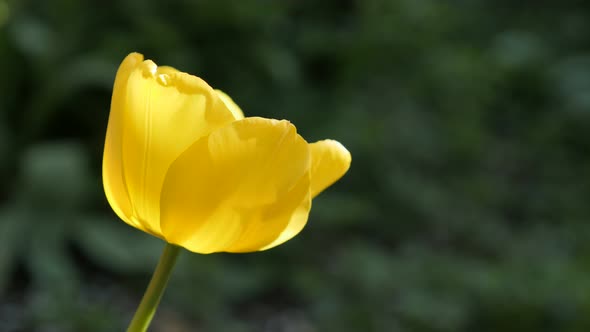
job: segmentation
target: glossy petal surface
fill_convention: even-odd
[[[132,69],[126,68],[124,72],[127,76],[126,81],[115,85],[108,130],[114,138],[109,142],[108,134],[105,149],[105,168],[106,177],[122,177],[131,207],[131,211],[126,203],[117,203],[128,217],[129,223],[162,238],[160,226],[160,194],[164,177],[171,163],[190,145],[213,130],[236,120],[218,95],[208,84],[199,78],[178,71],[170,67],[158,67],[151,61],[147,60],[136,64]],[[116,188],[110,184],[108,190],[113,193],[122,191],[122,187]],[[115,155],[120,156],[120,162],[113,157]]]
[[[161,200],[161,218],[162,230],[166,240],[184,247],[194,252],[207,253],[223,251],[234,252],[247,252],[265,249],[278,238],[291,223],[305,225],[311,205],[310,186],[310,147],[296,132],[295,127],[288,122],[258,118],[247,118],[219,129],[190,146],[170,167],[163,186]]]
[[[240,120],[244,118],[244,114],[240,107],[234,102],[232,98],[227,95],[227,94],[220,90],[215,90],[218,94],[219,96],[237,120]]]
[[[312,180],[311,185],[312,198],[316,196],[343,176],[347,172],[350,167],[351,161],[351,153],[340,143],[333,140],[323,140],[310,144],[312,159],[311,176]]]
[[[133,214],[132,208],[125,182],[123,168],[122,140],[123,132],[123,110],[117,107],[113,107],[110,113],[107,131],[106,135],[103,159],[103,185],[106,197],[117,216],[127,223],[142,230],[147,231],[142,225],[132,218]],[[121,105],[125,103],[127,82],[130,74],[143,60],[143,56],[133,52],[124,59],[117,72],[113,90],[112,101],[112,105]]]
[[[131,53],[121,64],[115,81],[103,158],[103,180],[106,196],[115,213],[128,224],[192,251],[202,253],[221,252],[248,252],[268,249],[281,244],[298,234],[307,223],[312,198],[339,179],[350,167],[351,155],[339,142],[328,140],[308,144],[288,121],[246,117],[238,105],[224,92],[213,89],[201,79],[166,66],[159,67],[153,62],[136,53]]]

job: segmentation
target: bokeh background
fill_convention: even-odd
[[[103,196],[100,168],[112,86],[117,66],[127,53],[136,50],[155,60],[201,76],[213,86],[228,92],[249,115],[291,119],[307,139],[335,138],[353,153],[353,165],[346,177],[315,200],[308,227],[298,237],[273,250],[256,254],[181,255],[151,331],[297,332],[496,331],[590,331],[590,4],[584,1],[436,0],[146,1],[0,0],[0,332],[123,331],[147,284],[164,244],[118,221]]]

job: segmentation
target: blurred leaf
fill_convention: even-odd
[[[71,142],[61,142],[59,143],[49,143],[35,146],[27,151],[22,162],[23,181],[20,191],[38,207],[49,208],[60,208],[66,211],[79,207],[88,196],[89,185],[88,181],[90,177],[85,150],[78,144]]]
[[[33,60],[46,60],[54,55],[57,50],[56,46],[58,45],[56,36],[49,25],[37,18],[32,16],[28,17],[20,17],[16,18],[12,27],[11,31],[16,43],[22,52]]]
[[[156,61],[201,76],[213,86],[228,91],[248,115],[290,119],[309,142],[330,137],[341,141],[354,155],[350,173],[314,201],[309,223],[300,235],[277,249],[250,255],[182,255],[157,316],[153,331],[377,331],[585,332],[589,330],[590,218],[589,96],[590,8],[585,2],[445,1],[430,0],[302,1],[151,1],[127,0],[100,5],[70,0],[32,1],[0,0],[0,181],[0,239],[5,249],[0,251],[0,331],[120,331],[132,313],[160,253],[163,242],[125,225],[108,207],[101,191],[101,160],[112,85],[118,63],[128,52],[137,51]]]
[[[76,226],[74,239],[77,244],[83,251],[87,255],[95,262],[107,269],[120,274],[142,274],[151,272],[154,268],[156,264],[164,243],[153,237],[138,231],[127,225],[122,221],[116,221],[112,219],[103,217],[86,217]]]
[[[3,208],[5,209],[0,210],[0,243],[2,243],[2,250],[0,250],[0,295],[3,294],[14,270],[17,260],[21,258],[22,252],[26,245],[26,243],[22,240],[27,237],[25,231],[29,225],[27,218],[22,214],[20,210]]]

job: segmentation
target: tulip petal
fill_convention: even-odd
[[[133,212],[126,186],[123,172],[122,149],[123,123],[123,110],[119,107],[114,107],[109,116],[109,118],[104,150],[102,175],[103,173],[103,187],[108,201],[116,214],[124,221],[130,225],[146,231],[142,225],[132,218]],[[112,100],[112,105],[119,105],[123,104],[126,97],[126,87],[129,76],[135,67],[143,61],[142,54],[132,53],[125,58],[118,69],[114,85]]]
[[[350,167],[351,159],[350,153],[339,142],[331,140],[325,140],[309,144],[312,159],[311,174],[311,194],[312,198],[316,196],[322,191],[332,184],[345,174]],[[275,240],[261,250],[265,250],[279,245],[290,239],[301,231],[305,225],[307,221],[300,218],[293,218],[283,232]],[[303,205],[299,208],[306,208]]]
[[[165,175],[169,167],[176,158],[193,143],[213,130],[234,121],[234,117],[212,88],[200,78],[180,72],[170,67],[158,67],[152,61],[148,60],[137,65],[129,75],[126,86],[113,93],[123,94],[121,98],[113,99],[111,113],[120,114],[122,133],[123,175],[132,208],[132,219],[150,233],[161,237],[160,222],[160,194]]]
[[[316,196],[343,176],[347,172],[350,167],[351,161],[351,153],[340,143],[333,140],[324,140],[309,144],[312,157],[311,176],[311,191],[312,197]]]
[[[259,118],[246,118],[219,129],[191,145],[171,166],[165,178],[161,196],[161,224],[164,237],[168,242],[182,246],[191,251],[201,253],[226,252],[249,252],[263,249],[276,239],[294,219],[299,224],[305,224],[311,207],[310,184],[310,147],[289,122]]]
[[[222,91],[220,90],[215,90],[218,94],[221,99],[232,113],[234,116],[235,120],[240,120],[244,118],[244,114],[240,107],[235,103],[231,97]]]

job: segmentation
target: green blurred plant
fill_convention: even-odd
[[[588,290],[590,166],[587,134],[590,128],[588,106],[588,4],[563,2],[539,6],[538,2],[401,0],[268,2],[264,1],[125,1],[97,6],[80,1],[6,1],[8,17],[0,29],[0,189],[1,278],[4,288],[0,302],[0,330],[110,331],[124,328],[112,311],[131,311],[142,288],[155,261],[143,236],[114,221],[101,194],[99,168],[112,80],[119,59],[134,50],[195,73],[231,94],[244,109],[291,119],[310,141],[329,135],[345,142],[356,158],[349,175],[325,198],[318,198],[308,227],[298,239],[271,253],[236,259],[222,255],[181,258],[161,314],[167,322],[153,330],[256,331],[586,331],[590,328]],[[47,202],[37,197],[36,187],[46,188]],[[79,159],[80,171],[74,171],[69,160]],[[54,296],[56,290],[73,296]]]

